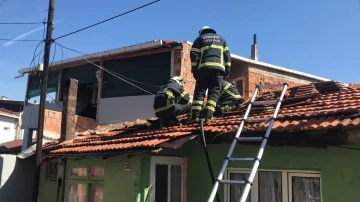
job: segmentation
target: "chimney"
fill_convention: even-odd
[[[254,34],[253,39],[253,44],[251,46],[251,59],[254,60],[258,61],[258,52],[257,41],[256,34]]]
[[[69,140],[75,137],[75,125],[76,106],[77,98],[78,84],[78,80],[74,79],[69,79],[66,84],[66,87],[63,98],[63,110],[62,115],[61,128],[60,141]]]
[[[2,97],[0,99],[3,100],[8,100],[8,97],[4,96],[0,96]]]

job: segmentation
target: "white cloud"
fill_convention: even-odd
[[[16,42],[16,40],[19,40],[24,38],[31,34],[43,29],[44,27],[42,26],[40,27],[39,27],[30,31],[27,32],[23,34],[18,36],[10,41],[7,42],[2,45],[5,46],[5,47],[10,45]],[[59,20],[54,22],[53,24],[55,24],[63,21],[63,19],[61,19]]]

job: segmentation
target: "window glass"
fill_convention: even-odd
[[[158,202],[167,202],[168,200],[168,165],[164,164],[158,164],[156,165],[155,184],[155,188],[156,186],[155,193],[155,201]]]
[[[232,184],[228,186],[230,186],[230,202],[239,202],[240,200],[241,195],[245,186],[246,185]],[[231,173],[230,176],[230,180],[233,180],[246,181],[249,175],[250,174],[240,173]],[[251,202],[251,195],[249,192],[246,202]]]
[[[68,184],[67,189],[67,194],[66,198],[67,202],[86,202],[86,184]]]
[[[171,176],[170,195],[170,201],[173,202],[181,202],[181,196],[182,176],[182,169],[180,165],[171,165]]]
[[[70,176],[86,177],[87,175],[87,168],[71,168],[70,172]]]
[[[280,172],[258,172],[258,190],[259,202],[282,202],[282,173]]]
[[[320,178],[306,177],[292,177],[292,202],[321,202],[321,201]]]
[[[90,169],[90,177],[93,178],[103,178],[104,176],[104,167],[98,166],[91,166]]]

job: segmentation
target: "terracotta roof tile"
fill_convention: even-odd
[[[274,122],[273,131],[280,133],[289,133],[347,127],[360,127],[360,89],[348,88],[337,82],[324,82],[308,85],[295,87],[289,89],[287,95],[284,100],[278,115],[278,119]],[[139,120],[136,122],[127,122],[114,126],[98,127],[99,131],[94,131],[94,134],[85,134],[76,138],[75,140],[64,142],[51,147],[50,154],[80,153],[110,151],[128,150],[137,149],[154,149],[170,142],[198,133],[200,128],[198,124],[185,125],[159,129],[151,129],[150,123]],[[246,108],[246,102],[233,112],[228,113],[221,117],[212,120],[204,125],[204,131],[209,134],[214,134],[236,132]],[[270,106],[254,106],[248,118],[271,117],[274,107]],[[243,132],[265,132],[269,123],[256,123],[252,124],[244,124]],[[275,99],[279,94],[278,90],[275,92],[264,92],[257,100]]]

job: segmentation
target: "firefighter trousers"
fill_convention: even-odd
[[[192,119],[199,118],[211,118],[211,117],[215,111],[216,107],[217,100],[218,100],[221,89],[222,82],[224,78],[224,72],[218,69],[201,67],[196,74],[196,83],[193,100],[192,105]],[[204,105],[204,99],[206,91],[208,89],[208,94],[207,98],[206,105]],[[204,112],[201,114],[199,113]],[[204,111],[203,109],[204,106]]]
[[[187,103],[189,104],[176,104],[170,108],[163,111],[157,112],[155,113],[156,117],[163,119],[176,119],[176,117],[181,115],[189,113],[191,109],[191,103]]]
[[[243,102],[242,99],[227,99],[229,100],[225,100],[221,102],[219,102],[217,103],[216,112],[215,110],[214,116],[220,116],[224,114],[222,113],[229,111],[233,109],[237,106]]]

